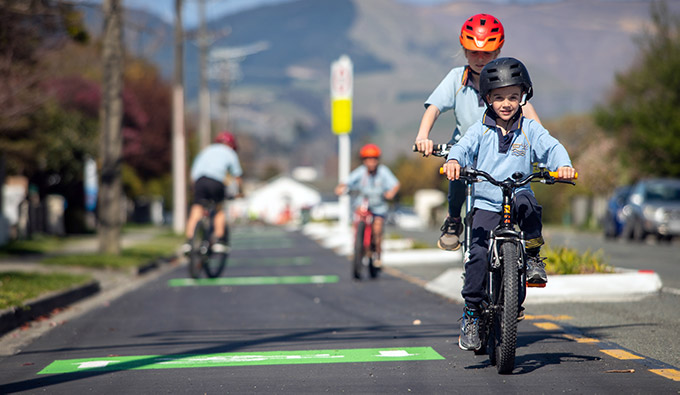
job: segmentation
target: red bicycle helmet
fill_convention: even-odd
[[[366,144],[366,145],[362,147],[360,151],[360,155],[361,159],[370,158],[376,158],[380,157],[381,153],[380,149],[377,145],[373,144]]]
[[[238,146],[236,138],[231,132],[227,131],[223,131],[219,133],[218,133],[216,137],[215,138],[215,143],[221,143],[226,145],[230,147],[235,151],[239,150],[238,149]]]
[[[460,40],[461,45],[466,49],[474,51],[480,51],[491,52],[500,49],[504,43],[504,29],[500,21],[490,14],[477,14],[466,20],[461,29]]]

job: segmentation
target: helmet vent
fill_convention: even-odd
[[[495,33],[499,31],[499,28],[497,27],[493,28],[492,27],[491,32],[493,32]]]
[[[483,26],[486,24],[486,19],[481,19],[480,21],[480,25]]]

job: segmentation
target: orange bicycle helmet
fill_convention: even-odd
[[[236,139],[236,138],[231,132],[227,131],[223,131],[219,133],[218,133],[216,137],[215,138],[215,143],[221,143],[226,145],[230,147],[235,151],[239,150],[238,149],[238,145]]]
[[[473,51],[480,51],[491,52],[500,49],[504,43],[504,30],[503,26],[499,20],[490,14],[477,14],[466,20],[461,29],[460,40],[461,45],[466,49]]]
[[[362,147],[360,151],[360,155],[361,159],[370,158],[376,158],[380,157],[381,153],[380,149],[377,145],[373,144],[367,144]]]

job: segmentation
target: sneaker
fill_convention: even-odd
[[[461,320],[461,333],[459,337],[459,347],[463,350],[479,350],[481,347],[481,341],[479,335],[479,312],[475,309],[471,309],[466,305],[463,316]]]
[[[459,237],[463,230],[463,226],[460,218],[455,218],[447,217],[444,223],[440,229],[442,233],[437,243],[438,247],[443,250],[454,251],[459,249],[461,245]]]
[[[230,248],[224,241],[220,240],[218,240],[218,241],[211,245],[211,252],[214,253],[225,253],[223,254],[229,253],[230,249]]]
[[[191,240],[186,240],[180,247],[180,252],[184,255],[189,255],[191,252],[192,251],[192,247]]]
[[[379,258],[374,258],[373,261],[373,266],[377,269],[381,269],[382,267],[382,260]]]
[[[527,271],[526,273],[527,283],[532,284],[547,284],[547,275],[545,269],[545,264],[544,260],[545,258],[537,256],[530,256],[530,254],[527,258]]]

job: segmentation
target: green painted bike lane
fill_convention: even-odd
[[[129,356],[60,360],[56,360],[37,374],[51,374],[102,371],[112,371],[158,369],[224,367],[239,366],[277,365],[352,363],[403,361],[441,360],[445,359],[433,349],[429,347],[409,347],[405,348],[379,348],[357,349],[281,351],[225,353],[198,355],[173,355]]]

